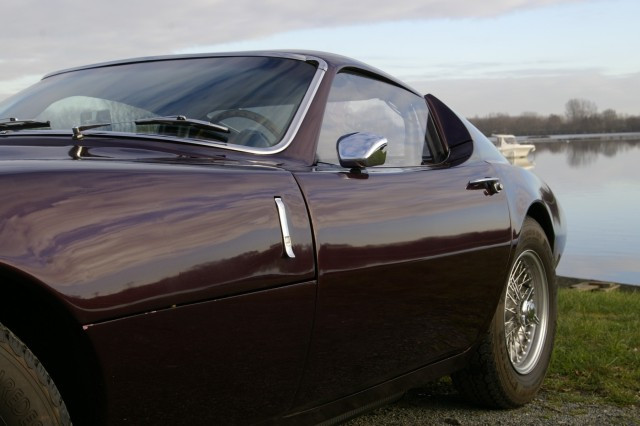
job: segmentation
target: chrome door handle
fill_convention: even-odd
[[[466,189],[471,190],[484,189],[486,195],[492,195],[501,192],[504,188],[499,178],[495,177],[486,177],[477,179],[468,182]]]
[[[288,218],[286,212],[285,204],[279,196],[274,198],[278,213],[280,224],[283,242],[285,253],[289,258],[295,258],[292,241],[289,229],[288,222]]]

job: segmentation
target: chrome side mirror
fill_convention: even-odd
[[[337,142],[338,158],[341,166],[347,168],[359,168],[370,167],[384,164],[386,159],[387,139],[374,134],[358,132],[342,136]]]

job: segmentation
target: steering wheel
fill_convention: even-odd
[[[240,117],[248,119],[253,121],[259,124],[266,129],[275,136],[278,137],[280,133],[276,125],[268,118],[263,115],[253,111],[244,109],[230,109],[217,114],[209,119],[210,122],[215,123],[219,122],[225,119],[235,117]]]

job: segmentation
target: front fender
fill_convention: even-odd
[[[515,248],[525,219],[528,215],[539,222],[546,234],[552,249],[556,266],[560,260],[566,244],[567,232],[566,222],[564,213],[558,201],[550,187],[536,175],[524,169],[506,164],[496,162],[494,166],[504,184],[504,189],[508,194],[509,207],[511,218],[513,244]]]
[[[71,306],[80,322],[87,323],[153,310],[313,279],[315,271],[310,225],[303,198],[291,174],[280,169],[248,166],[163,164],[103,161],[14,161],[4,165],[0,174],[0,262],[31,276],[45,284]],[[274,199],[280,196],[286,205],[296,258],[284,257],[279,217]]]

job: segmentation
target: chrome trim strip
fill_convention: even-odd
[[[292,246],[292,241],[289,230],[288,224],[288,220],[284,203],[280,197],[275,197],[274,199],[278,212],[280,223],[283,240],[283,243],[286,255],[290,258],[295,258]]]

